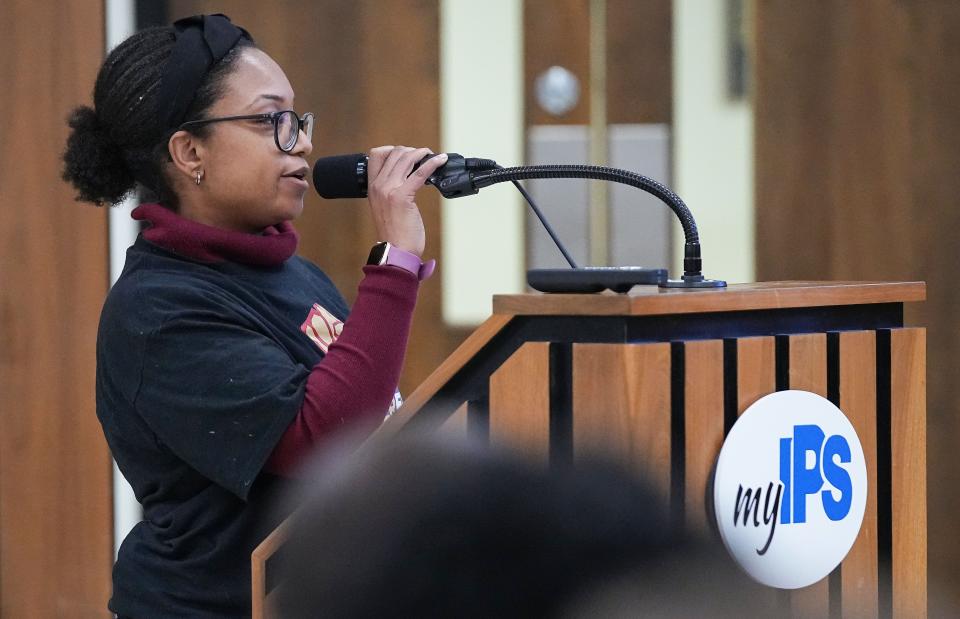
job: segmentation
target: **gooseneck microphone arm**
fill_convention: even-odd
[[[475,172],[471,175],[472,185],[476,190],[498,183],[532,179],[553,179],[558,178],[599,180],[622,183],[645,191],[660,199],[676,214],[682,226],[685,240],[683,281],[703,281],[701,252],[697,227],[691,212],[679,196],[659,182],[639,174],[625,170],[600,166],[578,165],[537,165],[500,168]]]
[[[691,212],[678,195],[662,184],[650,178],[631,171],[601,166],[579,165],[540,165],[503,168],[491,159],[467,158],[457,153],[447,153],[447,162],[435,170],[425,182],[434,186],[447,199],[477,194],[481,188],[504,182],[512,182],[522,194],[573,270],[562,274],[562,285],[567,285],[574,277],[581,290],[601,290],[606,287],[616,291],[626,290],[633,284],[659,283],[662,288],[713,288],[727,286],[724,281],[705,279],[702,274],[701,249],[697,227]],[[553,179],[557,178],[601,180],[625,184],[652,194],[666,204],[680,220],[685,238],[683,272],[681,280],[667,280],[665,269],[645,269],[641,267],[578,267],[530,196],[517,181],[529,179]],[[313,175],[314,185],[318,193],[326,199],[366,197],[367,193],[368,173],[368,157],[361,153],[320,158],[315,164]],[[528,280],[534,271],[552,277],[551,269],[528,270]],[[414,170],[435,155],[428,155],[414,166]],[[653,276],[657,281],[648,281]]]

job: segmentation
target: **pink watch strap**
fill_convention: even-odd
[[[433,258],[423,263],[420,258],[414,254],[390,245],[387,251],[387,254],[382,264],[400,267],[416,275],[421,282],[430,277],[435,270],[436,262]]]

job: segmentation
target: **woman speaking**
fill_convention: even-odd
[[[415,197],[429,175],[447,160],[442,154],[411,172],[430,150],[387,146],[369,152],[369,204],[381,244],[372,251],[352,311],[320,268],[294,255],[299,237],[290,222],[302,212],[314,117],[294,111],[294,91],[280,67],[224,15],[205,15],[136,33],[113,50],[100,68],[94,91],[94,107],[78,107],[71,116],[64,172],[84,202],[116,203],[141,185],[157,197],[132,212],[148,226],[128,251],[123,272],[103,306],[97,344],[97,413],[114,458],[142,504],[145,517],[123,541],[114,570],[110,609],[120,617],[236,617],[250,614],[250,553],[274,524],[266,517],[272,485],[292,474],[311,451],[339,432],[371,432],[393,406],[419,283],[433,268],[420,260],[426,237]]]

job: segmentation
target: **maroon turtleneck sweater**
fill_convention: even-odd
[[[265,465],[268,472],[291,477],[310,453],[335,431],[349,429],[371,432],[379,426],[393,398],[402,366],[419,284],[417,277],[404,269],[390,266],[365,266],[357,297],[340,335],[310,372],[301,409],[279,441]],[[208,226],[186,219],[158,204],[143,204],[133,211],[133,218],[147,221],[152,225],[142,234],[147,241],[190,259],[205,263],[234,262],[260,266],[279,265],[295,253],[298,241],[296,230],[287,222],[268,228],[260,235],[231,231]]]

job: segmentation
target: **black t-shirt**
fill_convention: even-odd
[[[343,321],[349,311],[341,295],[322,271],[296,255],[277,267],[252,267],[234,263],[202,264],[179,256],[139,238],[128,251],[124,272],[108,295],[100,320],[97,350],[97,413],[114,457],[144,508],[144,518],[123,541],[113,573],[114,589],[109,608],[123,617],[236,617],[250,614],[250,553],[277,523],[271,500],[281,480],[260,470],[300,408],[309,372],[324,354],[300,328],[316,304]]]

